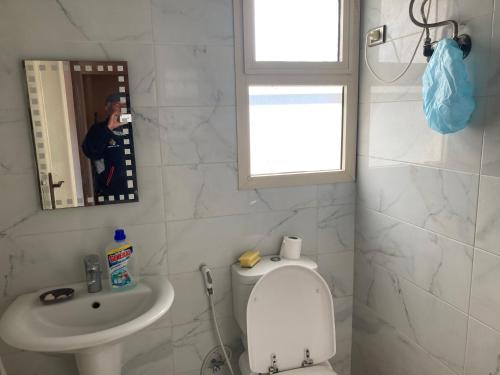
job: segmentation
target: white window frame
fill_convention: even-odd
[[[268,187],[280,187],[355,181],[356,146],[358,102],[359,8],[359,0],[339,0],[341,5],[340,15],[339,62],[267,62],[255,61],[253,21],[253,0],[233,0],[234,16],[237,125],[238,161],[239,189],[252,189]],[[281,85],[325,86],[330,85],[344,86],[341,170],[332,171],[304,172],[252,176],[250,172],[250,144],[249,99],[248,88],[254,85],[270,86]]]

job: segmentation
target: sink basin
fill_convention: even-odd
[[[169,310],[174,300],[174,289],[165,276],[153,276],[140,279],[135,288],[114,293],[105,288],[101,292],[89,294],[85,283],[64,286],[75,289],[74,299],[51,305],[43,305],[39,300],[39,295],[48,289],[20,296],[10,305],[0,320],[0,335],[5,342],[19,349],[42,352],[75,353],[80,374],[88,375],[119,375],[121,370],[121,340],[155,322]]]

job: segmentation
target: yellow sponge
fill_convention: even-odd
[[[254,266],[261,260],[260,251],[256,250],[251,250],[244,252],[239,258],[240,266],[246,268],[251,268]]]

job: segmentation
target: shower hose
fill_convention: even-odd
[[[405,75],[414,61],[417,52],[424,35],[426,33],[426,29],[423,29],[421,33],[410,60],[408,64],[405,67],[398,75],[391,79],[385,79],[376,73],[369,61],[367,51],[368,53],[368,47],[369,33],[367,33],[365,41],[364,52],[364,56],[365,62],[368,68],[371,73],[379,82],[387,84],[393,83],[397,81]],[[432,0],[430,0],[428,4],[427,13],[426,18],[430,17],[429,16]]]
[[[219,325],[217,320],[215,308],[213,298],[214,291],[213,282],[211,271],[206,264],[201,264],[199,269],[202,274],[204,283],[209,301],[212,319],[213,321],[216,333],[225,361],[228,366],[229,371],[231,375],[235,375],[228,355],[224,344],[222,338]]]

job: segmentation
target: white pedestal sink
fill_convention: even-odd
[[[121,375],[122,339],[152,324],[167,312],[173,303],[174,289],[164,275],[141,278],[135,288],[119,292],[112,292],[106,288],[97,293],[89,294],[84,283],[65,286],[75,289],[75,295],[73,299],[53,305],[43,305],[39,300],[39,295],[48,289],[20,296],[10,305],[0,320],[0,337],[11,346],[24,350],[44,352],[75,353],[80,375]]]

